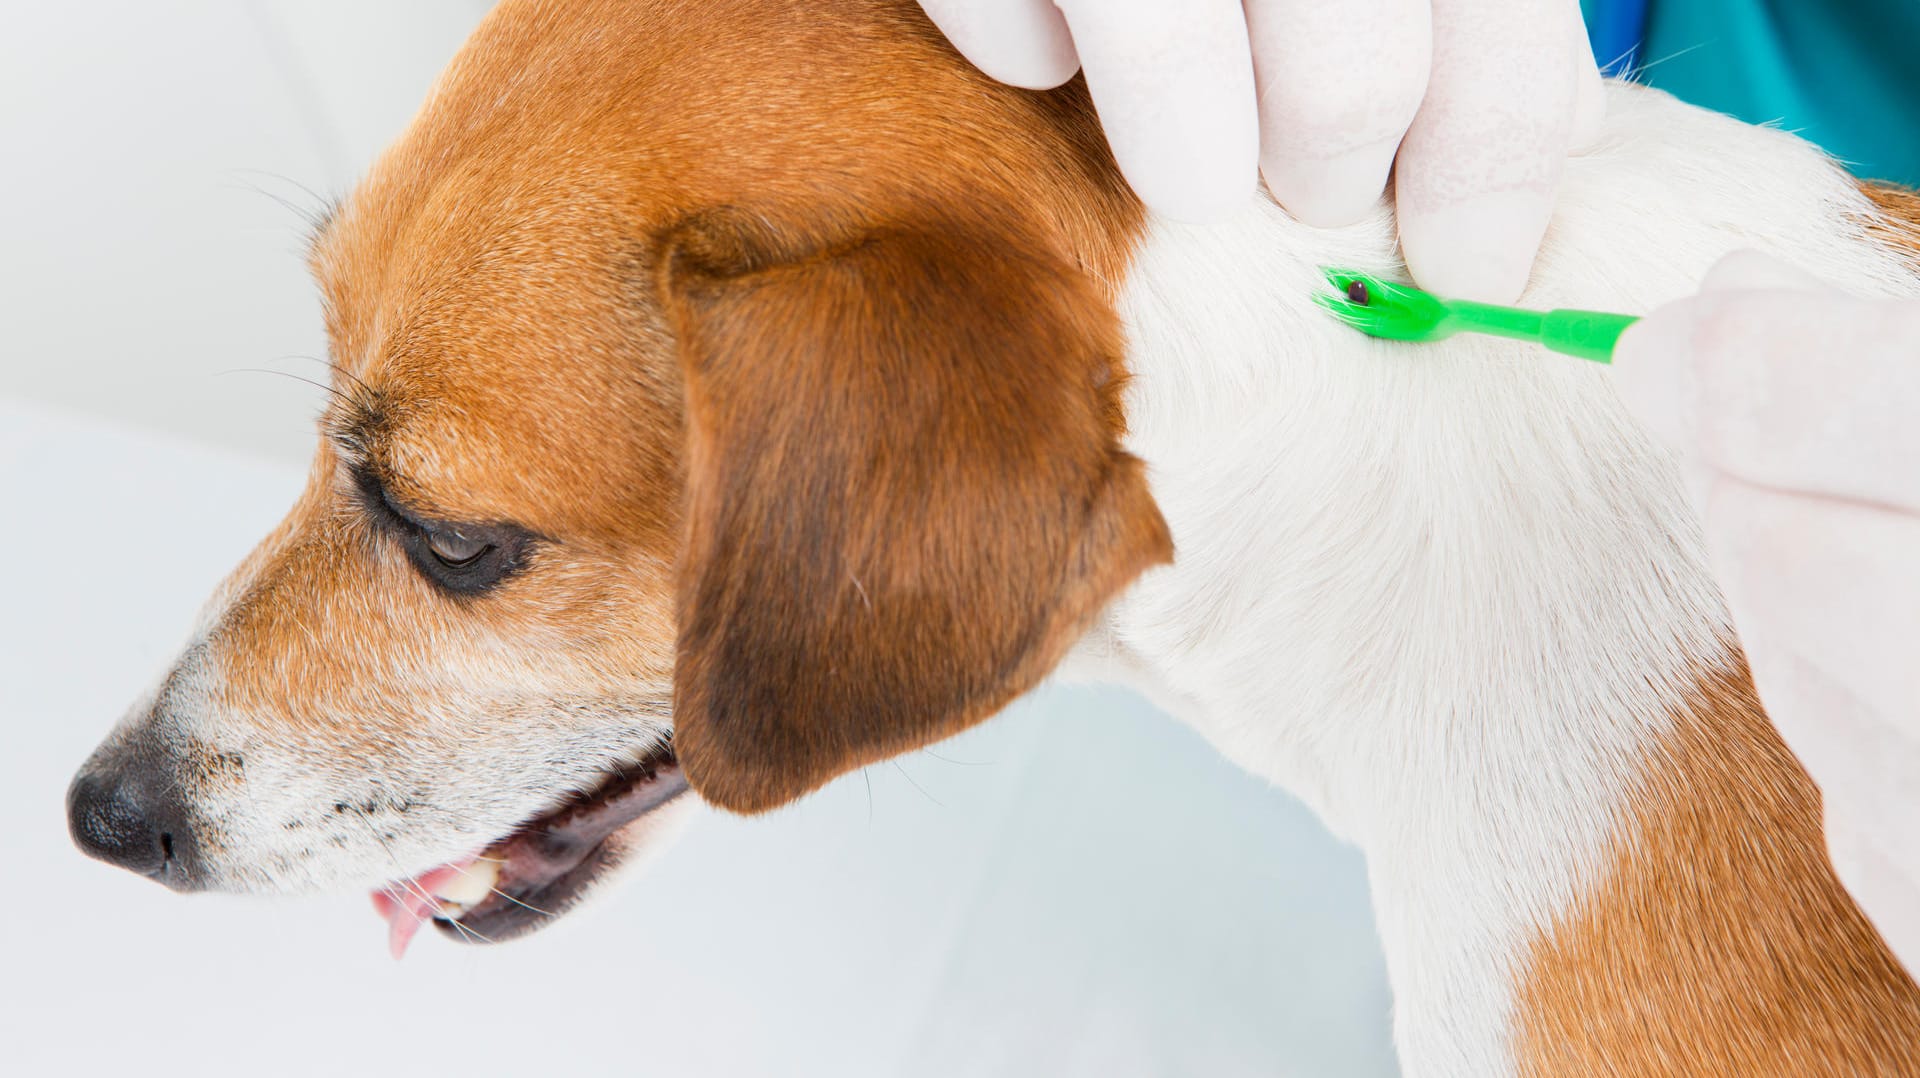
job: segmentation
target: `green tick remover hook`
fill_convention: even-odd
[[[1416,342],[1440,341],[1458,332],[1481,333],[1535,342],[1559,353],[1608,364],[1614,347],[1624,329],[1639,319],[1634,316],[1570,309],[1539,311],[1465,301],[1445,300],[1410,286],[1384,281],[1355,272],[1331,269],[1323,271],[1338,295],[1316,293],[1315,300],[1347,324],[1373,337]]]

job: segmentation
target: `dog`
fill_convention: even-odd
[[[84,764],[68,795],[73,834],[85,851],[187,891],[382,886],[396,947],[427,918],[448,934],[503,939],[537,927],[661,844],[697,798],[738,813],[770,810],[860,766],[921,747],[981,721],[1048,676],[1125,682],[1194,727],[1237,764],[1294,792],[1366,853],[1396,1006],[1398,1052],[1409,1075],[1920,1074],[1920,993],[1831,874],[1816,790],[1775,735],[1753,692],[1672,461],[1624,414],[1600,368],[1483,337],[1410,347],[1363,338],[1317,309],[1325,264],[1399,274],[1390,211],[1331,232],[1302,227],[1260,194],[1217,226],[1153,218],[1117,175],[1082,83],[1039,94],[993,84],[957,56],[911,2],[506,0],[478,28],[403,137],[317,231],[311,250],[336,371],[321,443],[300,501],[214,595],[178,662]],[[1859,184],[1797,139],[1616,83],[1600,142],[1571,162],[1525,303],[1639,311],[1688,293],[1725,251],[1758,246],[1864,295],[1920,294],[1920,199]]]

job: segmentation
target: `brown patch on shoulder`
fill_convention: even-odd
[[[1883,216],[1870,225],[1870,231],[1889,244],[1910,251],[1916,270],[1920,270],[1920,191],[1889,184],[1869,182],[1861,185],[1862,191]]]
[[[1655,749],[1606,880],[1535,947],[1516,1001],[1516,1054],[1522,1075],[1920,1075],[1920,992],[1837,881],[1825,853],[1819,792],[1774,731],[1757,701],[1742,658],[1732,671],[1702,671],[1693,708],[1677,717],[1673,732]]]

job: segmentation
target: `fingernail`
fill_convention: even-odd
[[[1403,252],[1413,279],[1424,289],[1446,297],[1501,304],[1513,303],[1526,288],[1537,251],[1552,211],[1549,195],[1533,190],[1508,190],[1473,197],[1438,208],[1410,213],[1403,206],[1399,224]]]
[[[1332,158],[1304,159],[1292,154],[1277,153],[1263,156],[1261,172],[1276,201],[1300,222],[1317,227],[1341,227],[1365,218],[1380,200],[1399,141],[1397,136],[1366,145]]]
[[[1727,254],[1711,267],[1702,283],[1702,292],[1733,290],[1801,290],[1832,291],[1831,286],[1795,267],[1755,250],[1748,249]]]
[[[1612,366],[1613,381],[1621,399],[1645,429],[1666,446],[1688,453],[1696,441],[1695,421],[1697,394],[1689,345],[1694,323],[1692,306],[1662,309],[1626,329],[1616,346]]]
[[[1224,220],[1247,205],[1255,192],[1256,177],[1236,171],[1212,171],[1157,164],[1123,167],[1122,172],[1142,201],[1162,217],[1190,224],[1211,224]]]
[[[1606,86],[1599,72],[1583,19],[1572,18],[1569,27],[1574,42],[1572,47],[1576,81],[1568,147],[1570,152],[1577,153],[1590,149],[1598,140],[1603,130],[1606,112]]]

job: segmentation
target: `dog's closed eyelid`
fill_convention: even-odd
[[[415,570],[438,589],[454,597],[471,597],[488,593],[526,568],[538,537],[523,529],[508,524],[428,524],[406,524],[399,530],[398,541]]]
[[[496,528],[521,530],[506,524],[494,525],[456,522],[454,517],[423,511],[394,496],[389,482],[371,464],[354,467],[353,480],[369,512],[380,522],[400,530],[429,535],[453,537],[454,541],[471,541],[482,532]]]
[[[428,515],[420,513],[393,496],[388,482],[377,468],[369,463],[353,466],[351,475],[354,486],[360,494],[368,512],[385,523],[398,525],[415,530],[425,530],[435,527],[450,527],[450,525],[437,525]]]
[[[353,491],[358,494],[361,506],[367,514],[378,522],[388,524],[399,523],[417,527],[418,523],[412,515],[394,501],[388,492],[386,483],[373,465],[365,463],[355,463],[349,468],[348,475]]]
[[[542,537],[522,526],[504,522],[456,522],[431,519],[394,499],[382,477],[369,465],[353,469],[353,482],[360,494],[363,508],[377,529],[399,545],[416,571],[439,590],[457,597],[471,597],[486,593],[527,567],[530,552]]]

